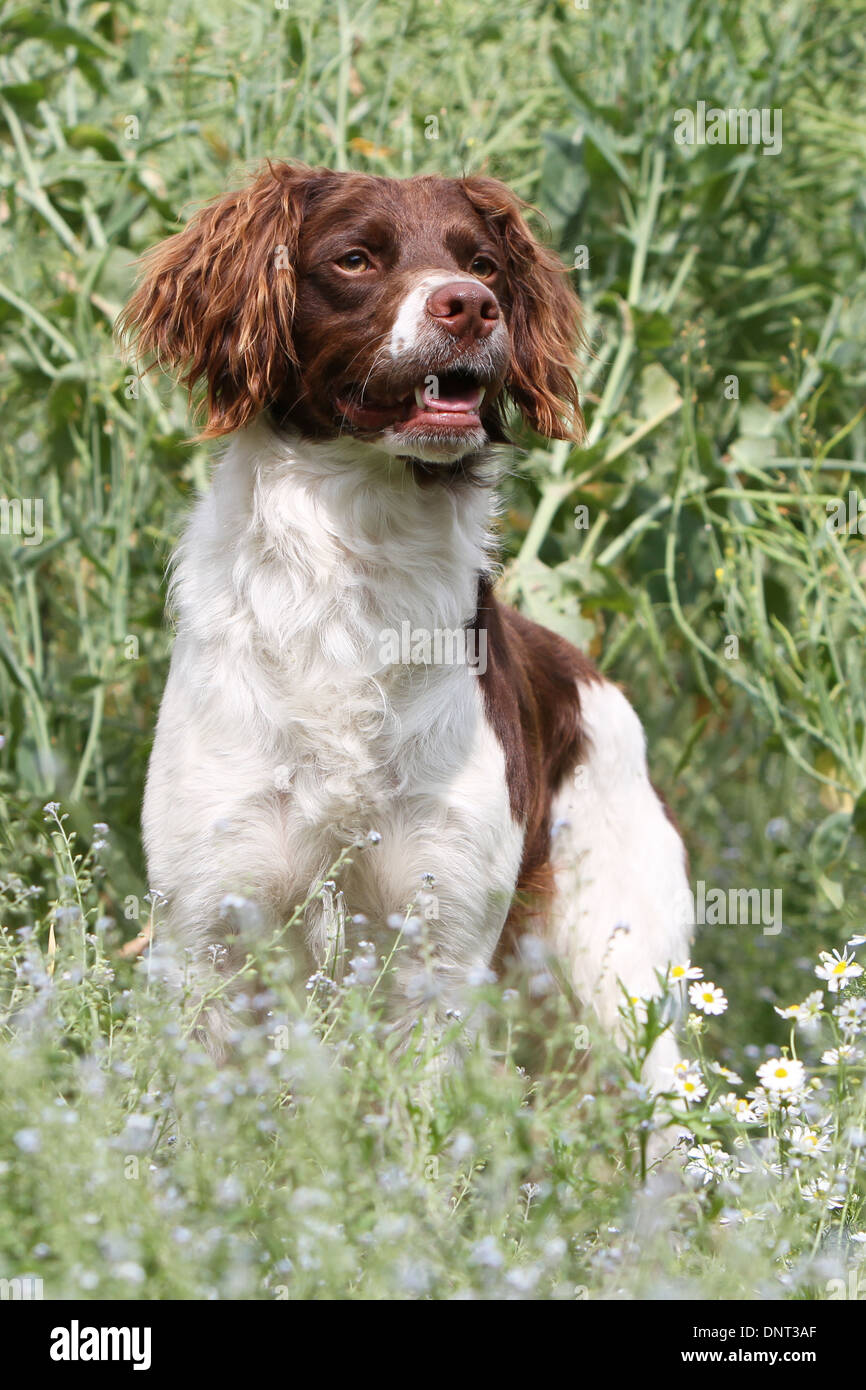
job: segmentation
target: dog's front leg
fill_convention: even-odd
[[[604,1026],[619,1036],[624,989],[631,996],[649,997],[659,993],[658,974],[686,958],[691,931],[685,851],[679,835],[648,777],[643,727],[620,689],[605,680],[580,684],[580,711],[586,738],[586,755],[555,801],[552,855],[556,886],[552,928],[554,947],[568,962],[575,990],[583,1002],[593,1006]],[[657,1090],[669,1086],[678,1053],[671,1029],[657,1041],[645,1067],[646,1080]]]
[[[485,720],[478,718],[461,766],[446,781],[431,777],[428,785],[390,803],[377,822],[381,843],[359,866],[366,878],[359,885],[380,921],[409,910],[415,921],[397,952],[393,977],[392,1002],[396,1029],[408,1036],[420,1015],[443,1022],[456,1015],[465,1017],[475,988],[485,980],[511,904],[521,861],[524,829],[512,817],[502,749]]]

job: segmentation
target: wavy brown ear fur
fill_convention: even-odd
[[[498,180],[481,176],[466,176],[461,183],[467,197],[497,235],[504,248],[510,304],[509,323],[512,341],[512,363],[505,387],[528,423],[540,434],[555,439],[580,439],[584,433],[575,376],[577,350],[582,341],[580,304],[567,279],[567,271],[556,255],[536,240],[523,217],[529,206]]]
[[[249,186],[222,197],[199,211],[183,231],[164,241],[145,256],[142,280],[118,322],[119,333],[136,344],[141,356],[178,372],[191,394],[199,381],[206,381],[206,420],[202,438],[223,435],[244,426],[276,396],[296,364],[291,337],[296,285],[294,268],[306,186],[316,173],[305,167],[273,162]]]

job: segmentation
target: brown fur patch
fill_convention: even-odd
[[[490,440],[504,440],[504,397],[511,397],[528,424],[547,437],[579,438],[583,429],[573,371],[580,334],[580,308],[561,260],[534,238],[523,218],[528,206],[495,179],[475,176],[453,179],[426,175],[400,180],[273,161],[243,190],[229,193],[199,211],[182,230],[145,256],[141,281],[117,326],[143,357],[178,372],[190,391],[205,387],[205,438],[231,433],[267,410],[278,425],[290,422],[311,438],[335,437],[351,428],[335,401],[358,382],[373,395],[406,394],[429,372],[446,372],[459,348],[455,339],[441,348],[440,361],[405,353],[397,365],[381,350],[399,304],[422,271],[466,272],[478,253],[492,257],[496,267],[485,282],[502,308],[509,335],[508,358],[488,381],[482,416]],[[339,256],[357,244],[369,249],[376,267],[354,278],[339,271]]]
[[[480,580],[476,625],[487,632],[487,668],[480,678],[487,717],[504,751],[511,810],[515,819],[525,827],[525,840],[515,899],[500,945],[500,953],[532,912],[543,912],[553,890],[550,843],[553,798],[567,777],[571,775],[585,753],[580,713],[580,684],[601,679],[590,660],[566,640],[498,601],[488,580]]]

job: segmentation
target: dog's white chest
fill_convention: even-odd
[[[371,477],[335,450],[295,460],[259,438],[251,460],[240,439],[222,465],[213,490],[200,505],[182,547],[175,586],[180,626],[150,772],[144,819],[154,883],[178,881],[181,863],[219,865],[219,874],[207,873],[211,891],[252,893],[278,917],[305,897],[346,846],[374,831],[377,844],[358,853],[344,880],[352,909],[380,922],[405,909],[431,878],[440,951],[464,964],[488,958],[505,917],[519,869],[524,834],[511,817],[503,751],[486,719],[478,679],[468,664],[466,647],[436,638],[460,632],[474,611],[474,577],[486,562],[488,497],[482,493],[458,504],[442,490],[424,500],[425,522],[419,526],[417,489],[388,493],[388,477]],[[429,634],[432,662],[417,661],[399,640],[406,627],[415,635]],[[321,947],[321,919],[310,913],[310,944]]]

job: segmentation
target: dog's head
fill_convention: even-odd
[[[503,437],[504,399],[509,396],[532,427],[550,438],[574,437],[581,429],[573,360],[579,336],[579,308],[561,262],[534,239],[524,220],[524,204],[500,182],[486,177],[392,179],[271,163],[251,185],[208,206],[146,258],[143,280],[123,315],[122,326],[145,355],[180,373],[191,391],[200,381],[207,385],[206,436],[222,435],[244,426],[263,410],[317,439],[355,434],[394,454],[441,464],[456,461]]]

